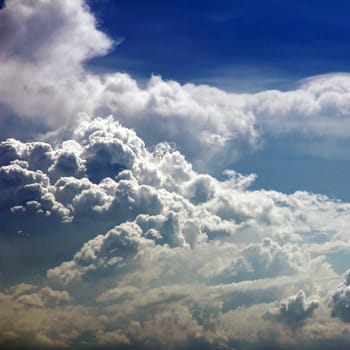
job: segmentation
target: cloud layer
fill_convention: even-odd
[[[209,86],[183,85],[154,75],[143,88],[128,75],[119,73],[99,75],[86,70],[84,63],[93,56],[106,54],[114,44],[96,28],[96,21],[83,1],[11,0],[0,13],[0,119],[3,126],[13,119],[37,127],[27,132],[3,128],[4,139],[0,144],[0,280],[2,284],[0,295],[0,347],[85,348],[89,346],[152,349],[157,348],[172,349],[321,348],[330,344],[345,348],[349,346],[348,321],[350,240],[350,204],[329,199],[325,196],[300,191],[290,195],[272,191],[253,191],[248,188],[257,177],[227,170],[222,181],[210,174],[219,173],[245,152],[260,146],[264,138],[294,134],[305,143],[306,151],[324,152],[317,144],[327,137],[335,148],[327,150],[324,156],[343,151],[348,131],[350,78],[346,75],[323,76],[304,81],[298,89],[289,91],[265,91],[254,94],[232,94]],[[34,137],[43,121],[51,131]]]
[[[346,297],[345,286],[334,289],[348,267],[345,258],[341,263],[336,259],[341,255],[349,257],[350,247],[348,237],[350,204],[333,201],[324,196],[301,192],[289,195],[271,191],[251,191],[247,188],[255,178],[230,171],[224,181],[196,172],[180,152],[167,143],[160,143],[151,152],[136,134],[112,118],[92,118],[82,113],[76,123],[48,135],[46,141],[24,143],[14,139],[8,139],[0,144],[1,163],[0,178],[3,193],[0,212],[2,223],[2,279],[8,287],[2,293],[1,302],[7,316],[0,328],[4,346],[25,342],[44,346],[83,347],[85,342],[103,346],[119,344],[127,347],[144,346],[164,348],[214,346],[222,349],[231,344],[260,344],[262,334],[267,340],[292,345],[295,331],[301,334],[301,344],[334,337],[342,340],[340,322],[347,321],[344,301]],[[24,260],[31,263],[22,266]]]

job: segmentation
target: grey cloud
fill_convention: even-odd
[[[8,139],[1,142],[0,147],[1,165],[9,165],[12,161],[19,160],[28,162],[29,169],[34,170],[40,170],[46,172],[48,168],[52,162],[53,152],[51,145],[43,142],[33,142],[23,143],[18,140],[12,139]]]
[[[56,307],[68,303],[72,301],[71,297],[67,291],[57,290],[52,289],[47,286],[42,287],[37,285],[32,285],[21,283],[6,289],[4,295],[9,297],[16,303],[22,304],[23,306],[43,308],[47,308]]]
[[[276,321],[280,321],[294,328],[302,326],[308,318],[312,317],[315,309],[319,306],[319,300],[313,300],[307,301],[304,291],[300,290],[295,296],[290,297],[285,301],[281,303],[277,312],[271,311],[265,314],[264,317]]]
[[[215,194],[215,186],[213,178],[207,175],[199,175],[190,183],[187,190],[189,193],[189,198],[192,203],[197,204],[206,202],[214,198]]]
[[[45,327],[39,330],[43,338],[39,340],[44,344],[45,339],[52,341],[51,345],[66,344],[84,348],[84,339],[92,345],[100,343],[114,345],[126,343],[133,347],[137,347],[143,344],[165,348],[186,348],[192,344],[197,342],[224,349],[230,344],[245,344],[250,343],[252,347],[261,343],[259,337],[247,338],[244,333],[249,334],[250,328],[244,330],[253,314],[259,313],[259,307],[255,306],[246,309],[238,308],[234,311],[222,313],[222,302],[213,300],[221,294],[213,288],[208,290],[204,285],[191,285],[173,285],[147,290],[119,287],[104,293],[100,296],[99,302],[103,305],[98,308],[89,306],[82,307],[72,306],[68,308],[46,308],[47,315]],[[20,302],[16,301],[17,305],[23,305],[21,311],[22,323],[26,328],[31,309],[40,313],[43,308],[33,305],[29,307]],[[282,330],[276,324],[274,335],[266,328],[265,340],[271,339]],[[55,326],[54,317],[59,317],[61,323],[56,332],[51,328]],[[74,320],[74,332],[62,331]],[[37,325],[33,325],[28,331],[33,332],[38,330]],[[234,324],[233,328],[228,327],[230,322]],[[254,325],[260,327],[259,321]]]
[[[184,224],[178,214],[170,211],[165,215],[152,216],[144,215],[139,215],[136,221],[143,230],[145,235],[159,244],[167,244],[171,247],[185,247],[192,243],[192,246],[196,244],[201,234],[200,228],[194,223],[188,222]]]
[[[50,307],[62,305],[70,301],[71,301],[71,297],[67,291],[57,291],[53,290],[49,287],[43,287],[34,293],[28,294],[23,294],[16,299],[16,301],[25,305],[29,306],[42,308],[46,307]]]
[[[3,193],[1,200],[1,206],[4,207],[8,206],[10,207],[16,204],[20,204],[27,199],[32,200],[38,199],[42,196],[40,194],[36,195],[35,190],[40,191],[41,186],[45,188],[49,187],[49,180],[47,176],[40,171],[33,171],[26,169],[26,163],[14,164],[8,165],[1,167],[1,186]],[[16,193],[18,188],[23,188],[22,195],[19,193],[16,199]],[[26,187],[28,190],[27,196],[25,192]],[[30,191],[30,188],[33,188],[33,191]],[[24,167],[20,166],[24,164]]]
[[[31,220],[37,216],[40,221],[53,220],[57,222],[66,222],[71,220],[68,210],[60,203],[56,201],[54,196],[51,191],[49,179],[45,174],[40,171],[32,171],[22,167],[21,164],[11,164],[0,168],[0,186],[2,190],[2,195],[0,205],[1,210],[0,215],[5,221],[5,226],[4,230],[11,230],[8,225],[12,224],[3,218],[7,217],[16,217],[26,221]],[[21,224],[13,222],[18,231]]]
[[[251,244],[244,248],[239,257],[235,258],[233,264],[225,269],[223,275],[225,279],[240,280],[266,278],[276,276],[292,274],[300,270],[300,252],[293,251],[293,247],[281,247],[275,242],[268,238],[265,238],[262,244]]]
[[[105,236],[98,236],[92,240],[84,244],[81,250],[75,254],[72,261],[63,263],[61,266],[48,271],[48,277],[66,284],[72,281],[84,277],[89,278],[89,274],[95,275],[98,279],[98,274],[104,274],[104,270],[112,270],[115,274],[118,270],[129,269],[138,252],[144,248],[153,246],[152,242],[142,237],[142,232],[138,225],[130,223],[125,223],[108,232]]]
[[[344,282],[335,289],[333,293],[331,302],[332,314],[333,317],[338,317],[345,322],[350,322],[350,314],[349,310],[350,306],[350,271],[347,271],[345,275]]]
[[[54,183],[59,179],[63,177],[71,177],[80,178],[84,176],[85,172],[85,167],[81,158],[77,156],[73,151],[63,150],[57,154],[52,164],[48,170],[48,173],[51,180]]]

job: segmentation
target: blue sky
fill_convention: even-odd
[[[159,74],[165,79],[173,79],[184,83],[191,82],[216,86],[227,91],[244,92],[255,92],[267,89],[278,89],[287,91],[296,87],[301,79],[316,75],[338,72],[348,72],[350,68],[350,23],[348,19],[350,5],[349,1],[337,1],[336,6],[330,1],[225,1],[191,1],[170,2],[160,1],[89,1],[91,8],[97,17],[100,28],[120,43],[109,55],[92,60],[89,65],[92,69],[112,71],[116,70],[128,72],[141,82],[153,74]],[[299,189],[322,193],[344,200],[350,200],[350,191],[347,181],[350,175],[348,156],[323,157],[307,154],[294,146],[301,142],[298,135],[286,138],[269,140],[264,147],[232,164],[233,168],[244,173],[256,172],[259,176],[253,188],[275,189],[290,193]]]
[[[212,83],[215,78],[220,85],[220,79],[230,78],[232,82],[231,89],[242,89],[235,84],[235,79],[256,80],[266,78],[265,85],[278,88],[278,79],[291,81],[313,75],[348,70],[348,57],[350,53],[350,45],[348,41],[350,26],[347,15],[350,9],[350,4],[346,1],[338,1],[336,7],[329,1],[225,1],[195,1],[191,0],[170,3],[162,1],[90,1],[90,6],[99,19],[99,26],[114,38],[120,38],[124,40],[115,51],[96,62],[128,71],[147,78],[151,73],[160,74],[166,79],[175,79],[183,82],[192,81],[208,81]],[[276,78],[277,83],[268,81]]]

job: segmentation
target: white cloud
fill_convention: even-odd
[[[17,114],[23,117],[45,116],[50,123],[54,123],[54,119],[68,118],[80,110],[82,104],[73,101],[83,100],[88,101],[93,94],[92,78],[88,77],[83,69],[82,64],[85,60],[94,56],[105,54],[111,46],[111,41],[102,33],[95,28],[95,19],[88,11],[83,1],[27,1],[15,0],[7,3],[5,8],[0,11],[1,32],[0,71],[0,85],[1,103]]]
[[[181,150],[197,169],[204,169],[218,173],[231,164],[247,149],[254,149],[265,139],[292,133],[298,135],[304,151],[328,157],[335,152],[345,158],[346,138],[350,127],[349,106],[350,77],[345,74],[320,76],[303,81],[297,89],[283,92],[274,90],[250,94],[229,93],[209,86],[188,84],[182,85],[175,81],[164,81],[158,76],[153,76],[145,87],[141,87],[128,74],[122,73],[99,75],[87,71],[83,66],[86,60],[97,55],[104,55],[112,46],[112,41],[96,28],[96,22],[83,1],[34,1],[12,0],[0,13],[2,31],[1,39],[0,66],[0,103],[3,107],[2,118],[11,113],[21,117],[39,118],[47,124],[56,126],[75,117],[78,112],[104,116],[113,112],[124,125],[135,129],[148,145],[154,145],[161,141],[174,141]],[[329,144],[328,148],[321,147],[326,137]]]

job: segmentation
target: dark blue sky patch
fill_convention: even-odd
[[[263,72],[278,71],[284,75],[296,79],[307,76],[334,71],[346,71],[349,67],[350,46],[348,39],[350,32],[350,25],[347,18],[350,8],[350,4],[345,1],[339,1],[336,6],[331,6],[331,1],[314,1],[305,2],[269,0],[264,2],[251,0],[243,3],[235,1],[205,2],[195,0],[166,3],[159,1],[136,1],[127,2],[118,1],[90,1],[91,8],[98,18],[100,27],[114,38],[123,39],[122,43],[108,56],[94,60],[90,65],[126,71],[141,77],[148,77],[151,73],[159,74],[166,78],[184,81],[193,81],[209,79],[217,70],[228,71],[233,80],[236,76],[235,71],[252,69]]]

